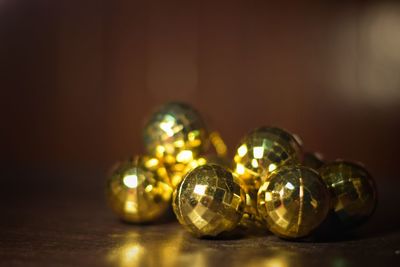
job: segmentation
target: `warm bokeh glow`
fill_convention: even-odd
[[[127,175],[123,178],[123,182],[125,185],[126,186],[130,188],[136,188],[138,185],[138,178],[136,174],[131,174],[133,175]]]

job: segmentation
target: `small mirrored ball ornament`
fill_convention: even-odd
[[[178,220],[186,229],[197,237],[210,236],[216,236],[224,232],[228,232],[234,229],[242,218],[244,194],[236,178],[225,168],[221,166],[212,164],[207,164],[198,167],[189,172],[175,191],[173,197],[173,208]]]
[[[325,164],[319,171],[322,178],[329,188],[331,193],[333,204],[333,209],[335,218],[338,223],[339,228],[351,229],[363,223],[371,216],[375,209],[377,204],[377,191],[375,183],[372,177],[364,167],[358,164],[339,160],[337,161]]]
[[[107,186],[106,191],[108,200],[113,211],[123,220],[128,222],[137,223],[152,222],[163,216],[170,205],[173,190],[169,184],[165,182],[165,178],[162,176],[166,173],[158,159],[138,156],[133,159],[119,164],[112,173],[107,182]]]
[[[201,117],[197,111],[190,106],[184,103],[172,102],[163,106],[150,117],[144,128],[143,134],[145,147],[150,155],[163,160],[164,164],[171,165],[178,163],[182,164],[186,164],[196,158],[208,148],[208,137],[206,127]]]
[[[302,153],[301,146],[298,140],[291,134],[279,128],[271,127],[261,127],[251,132],[243,138],[238,147],[234,157],[235,167],[235,172],[238,176],[244,186],[257,190],[269,175],[273,171],[281,166],[288,164],[294,164],[301,161]]]
[[[267,228],[273,233],[283,238],[290,239],[300,238],[307,236],[315,230],[326,218],[330,208],[330,200],[329,191],[317,172],[312,169],[297,165],[299,166],[285,166],[278,169],[271,174],[269,178],[260,188],[258,192],[257,206],[260,215],[265,221]]]

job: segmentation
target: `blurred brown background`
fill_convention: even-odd
[[[302,136],[307,149],[320,151],[330,160],[338,157],[363,161],[379,179],[395,179],[399,162],[400,138],[400,3],[379,1],[282,1],[278,4],[270,1],[100,1],[0,0],[0,78],[1,160],[3,164],[41,168],[93,168],[104,170],[116,160],[142,151],[141,129],[146,116],[159,105],[172,99],[189,102],[199,109],[213,129],[218,129],[226,140],[232,152],[241,136],[254,127],[271,124],[283,127]]]

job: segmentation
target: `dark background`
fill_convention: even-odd
[[[276,125],[301,135],[307,150],[322,152],[327,159],[343,158],[363,162],[375,177],[380,191],[380,203],[370,232],[365,237],[366,250],[373,251],[380,247],[392,256],[400,254],[398,229],[400,221],[397,205],[399,200],[400,102],[400,1],[266,1],[177,1],[89,0],[85,1],[17,0],[0,0],[0,132],[1,192],[3,211],[0,256],[13,263],[35,262],[40,266],[49,259],[78,263],[85,250],[99,255],[120,241],[106,238],[113,232],[123,233],[132,229],[118,223],[105,207],[103,192],[106,171],[115,161],[143,151],[141,132],[146,117],[159,105],[172,100],[186,101],[198,109],[212,129],[218,130],[226,141],[232,154],[240,138],[251,129],[263,125]],[[335,247],[328,245],[319,252],[334,255],[340,244]],[[354,254],[351,263],[370,259]],[[42,247],[55,238],[64,242]],[[347,252],[355,248],[344,246]]]
[[[211,128],[219,130],[232,151],[241,136],[254,127],[271,124],[283,127],[300,135],[308,149],[322,152],[329,159],[340,157],[364,162],[375,175],[384,174],[396,179],[399,157],[400,139],[400,3],[393,2],[347,1],[282,1],[278,4],[267,1],[53,1],[40,0],[24,1],[2,0],[0,4],[1,112],[1,160],[21,165],[70,167],[75,166],[105,169],[116,160],[142,151],[141,129],[146,116],[159,105],[171,100],[179,100],[191,103],[204,115]]]

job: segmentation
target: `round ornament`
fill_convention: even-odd
[[[186,164],[197,158],[202,152],[206,151],[209,142],[206,127],[198,112],[189,105],[182,103],[172,102],[163,106],[152,115],[145,126],[144,131],[144,143],[147,150],[150,155],[163,160],[164,164],[168,165],[177,164]]]
[[[330,204],[329,191],[317,172],[309,168],[300,166],[284,166],[271,174],[269,178],[259,189],[257,202],[259,215],[264,219],[269,230],[280,237],[291,239],[305,237],[314,231],[326,218],[330,208]]]
[[[324,165],[319,171],[322,178],[330,190],[333,202],[333,210],[335,219],[339,222],[339,227],[348,228],[352,228],[363,223],[371,216],[375,209],[377,204],[377,191],[376,186],[372,177],[364,167],[358,164],[344,161],[336,161]]]
[[[138,156],[131,160],[119,164],[112,173],[107,182],[106,192],[108,200],[113,211],[122,219],[127,222],[140,223],[154,221],[162,216],[166,211],[170,205],[173,190],[169,184],[165,181],[165,170],[158,159]]]
[[[173,208],[179,222],[190,232],[196,236],[200,237],[205,236],[216,236],[224,232],[228,232],[234,229],[242,218],[244,194],[236,178],[226,169],[220,165],[208,164],[198,167],[194,169],[186,175],[179,187],[175,190],[173,198]]]

